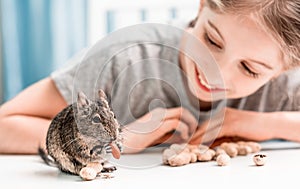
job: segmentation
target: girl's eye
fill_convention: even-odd
[[[100,123],[101,121],[101,120],[99,115],[95,115],[92,119],[92,122],[95,123]]]
[[[247,74],[254,78],[258,78],[259,76],[259,74],[255,72],[254,72],[248,67],[246,63],[242,61],[241,64],[243,68],[246,72]]]
[[[206,32],[204,35],[205,40],[211,45],[219,49],[222,49],[221,45],[217,44],[213,39],[212,40]]]

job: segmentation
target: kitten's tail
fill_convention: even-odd
[[[53,167],[57,167],[57,165],[54,160],[50,157],[42,147],[39,147],[38,149],[38,153],[44,162],[48,165]]]

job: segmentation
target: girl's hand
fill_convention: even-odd
[[[264,123],[265,119],[267,119],[268,113],[257,112],[247,111],[229,108],[225,107],[224,110],[213,117],[200,126],[195,133],[189,143],[192,144],[201,144],[214,145],[214,143],[220,141],[224,141],[224,139],[237,140],[246,140],[259,141],[268,140],[272,138],[272,129],[270,129],[270,125]]]
[[[128,125],[123,129],[123,133],[124,141],[123,143],[124,147],[124,153],[135,153],[144,150],[145,148],[155,144],[162,143],[182,142],[187,141],[197,128],[198,123],[194,116],[187,110],[181,107],[168,109],[160,108],[155,109]],[[167,135],[171,133],[173,135]]]

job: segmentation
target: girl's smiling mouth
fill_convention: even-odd
[[[195,68],[195,72],[196,76],[195,78],[197,82],[197,83],[201,89],[205,91],[210,93],[217,92],[222,92],[227,91],[229,90],[223,87],[220,86],[222,85],[213,85],[209,84],[205,78],[206,77],[202,75],[204,74],[199,74],[202,73],[196,66]]]

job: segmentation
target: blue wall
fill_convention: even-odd
[[[76,52],[85,47],[87,43],[86,36],[86,22],[87,2],[84,0],[1,0],[2,33],[3,45],[2,49],[3,61],[3,72],[4,100],[9,100],[26,87],[31,84],[49,75],[55,69],[61,65]]]

